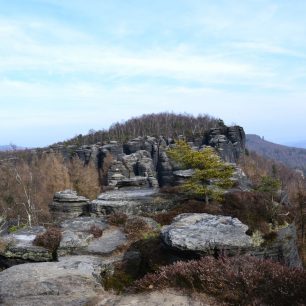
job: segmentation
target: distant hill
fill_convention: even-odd
[[[180,135],[196,137],[200,137],[211,128],[224,124],[222,120],[210,116],[205,114],[195,116],[188,114],[179,114],[164,112],[165,113],[150,114],[146,114],[138,117],[134,117],[124,122],[119,123],[119,122],[112,124],[108,130],[102,130],[98,131],[90,130],[88,135],[79,135],[71,139],[56,144],[69,145],[88,145],[106,141],[115,140],[124,142],[125,141],[130,140],[139,136],[158,136],[162,135],[166,137],[176,138]]]
[[[286,145],[291,147],[302,148],[306,149],[306,140],[303,141],[295,142],[286,143]]]
[[[11,145],[0,145],[0,151],[11,151],[13,150]],[[26,148],[16,146],[17,147],[14,149],[18,150],[22,150]]]
[[[296,169],[303,170],[306,174],[306,149],[299,148],[286,146],[277,144],[264,140],[260,136],[252,134],[246,134],[246,146],[248,150],[255,151],[256,153],[268,158],[281,162],[291,168]]]

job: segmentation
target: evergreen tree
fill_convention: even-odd
[[[231,179],[234,171],[234,167],[222,161],[213,148],[207,147],[202,150],[197,151],[192,149],[185,141],[178,141],[175,147],[168,150],[167,152],[170,157],[186,169],[194,169],[194,173],[191,178],[187,179],[183,186],[182,185],[183,190],[193,195],[204,197],[206,202],[211,198],[218,200],[222,199],[225,189],[233,186],[233,182]]]

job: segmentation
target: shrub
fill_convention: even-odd
[[[148,274],[142,279],[135,282],[133,288],[139,291],[154,289],[154,290],[172,287],[181,289],[188,288],[196,291],[203,292],[213,295],[221,301],[231,305],[305,305],[306,297],[306,272],[301,269],[291,269],[274,262],[266,260],[260,260],[253,257],[245,256],[246,257],[224,258],[219,260],[209,257],[202,258],[198,261],[194,260],[187,262],[177,262],[174,264],[160,268],[158,272],[154,273]]]
[[[107,220],[109,224],[118,226],[119,225],[125,225],[125,224],[127,220],[127,215],[123,213],[116,213],[114,214],[108,215]]]
[[[92,225],[90,229],[89,228],[89,233],[93,235],[95,237],[93,238],[98,238],[102,236],[103,234],[103,230],[97,226],[96,225]]]
[[[130,238],[134,239],[143,237],[144,233],[151,231],[147,223],[143,220],[139,218],[134,218],[126,221],[124,228],[124,231],[128,234]]]
[[[41,234],[38,234],[34,240],[33,243],[35,245],[47,248],[48,249],[54,253],[58,248],[60,244],[61,238],[62,240],[62,235],[60,229],[54,227],[50,227],[52,228],[47,229],[47,231]]]

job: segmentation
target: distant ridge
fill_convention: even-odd
[[[246,134],[246,146],[248,150],[254,151],[258,154],[271,159],[281,162],[291,168],[296,169],[302,170],[306,175],[306,149],[287,146],[273,143],[269,141],[263,140],[260,136],[253,134]]]
[[[12,151],[13,149],[11,145],[0,145],[0,151]],[[13,148],[17,150],[22,150],[26,148],[16,146],[16,148]]]

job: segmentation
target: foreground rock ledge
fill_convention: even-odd
[[[246,231],[248,230],[248,226],[244,224],[236,218],[212,215],[204,213],[200,214],[190,214],[182,214],[176,217],[171,225],[163,227],[161,233],[162,239],[167,246],[174,249],[184,251],[189,251],[207,254],[211,253],[215,250],[225,250],[229,252],[229,254],[234,254],[238,251],[245,250],[252,246],[252,241],[250,236],[246,235]]]

